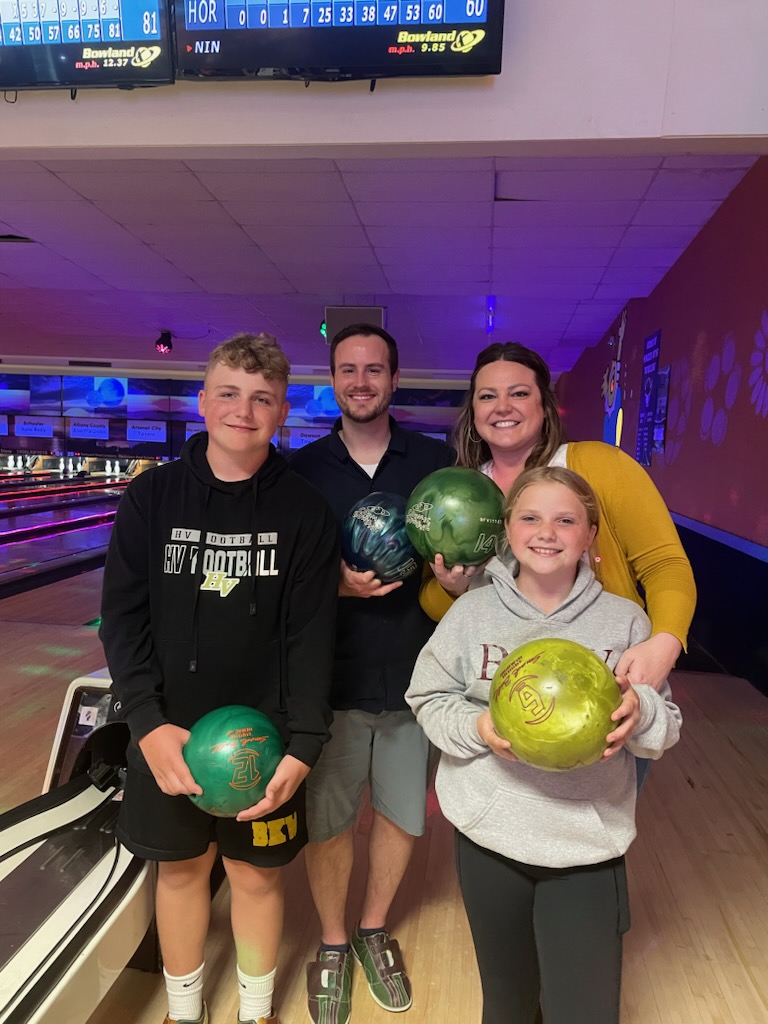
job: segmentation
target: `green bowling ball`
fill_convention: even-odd
[[[443,556],[446,566],[480,564],[494,554],[496,538],[503,532],[503,493],[491,479],[478,471],[462,467],[447,467],[431,473],[416,486],[409,497],[406,510],[406,528],[412,544],[423,558],[432,563],[438,553]]]
[[[183,749],[183,755],[193,777],[204,792],[200,795],[190,795],[192,802],[201,809],[216,817],[234,817],[240,812],[258,803],[265,796],[266,788],[283,756],[283,742],[277,729],[267,716],[248,706],[232,705],[213,710],[197,721],[190,731],[190,737]]]
[[[563,771],[591,764],[599,760],[607,745],[606,736],[618,725],[609,717],[621,704],[621,692],[608,666],[594,653],[578,643],[561,639],[543,639],[526,643],[510,653],[498,666],[492,681],[489,702],[492,721],[497,733],[510,742],[513,753],[522,761],[548,771]]]

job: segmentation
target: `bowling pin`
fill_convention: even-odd
[[[120,466],[119,460],[115,460],[114,465],[114,471],[115,475],[119,475],[121,471]]]
[[[107,460],[105,466],[105,472],[108,476],[112,474],[112,465],[111,460]]]
[[[71,474],[72,473],[74,472],[74,463],[72,458],[71,457],[68,459],[67,466],[67,472]]]
[[[65,469],[65,461],[63,457],[59,459],[59,472],[63,474]]]

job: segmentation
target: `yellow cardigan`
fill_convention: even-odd
[[[566,460],[568,467],[588,480],[598,498],[600,507],[600,526],[592,551],[599,556],[597,575],[607,591],[644,605],[637,584],[641,585],[645,594],[645,607],[652,624],[652,635],[662,632],[672,633],[687,650],[687,635],[696,604],[696,589],[691,567],[665,503],[650,477],[636,461],[619,449],[602,442],[586,441],[567,444]],[[422,608],[434,621],[439,621],[453,602],[430,572],[422,584],[420,598]]]

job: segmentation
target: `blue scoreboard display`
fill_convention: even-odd
[[[107,86],[124,87],[155,85],[174,81],[167,0],[0,0],[0,89],[8,90],[38,88]]]
[[[185,76],[320,79],[342,79],[426,75],[471,75],[500,73],[504,0],[175,0],[178,73]]]

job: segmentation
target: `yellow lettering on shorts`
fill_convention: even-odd
[[[271,819],[252,822],[253,846],[258,847],[276,846],[292,840],[296,837],[298,829],[297,815],[295,811],[292,815]]]

